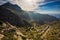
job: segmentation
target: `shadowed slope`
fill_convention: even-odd
[[[4,8],[0,6],[0,20],[2,20],[2,21],[11,23],[13,25],[20,26],[24,25],[24,23],[21,18],[16,15],[10,11],[5,8]]]

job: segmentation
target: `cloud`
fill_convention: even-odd
[[[42,10],[41,8],[39,8],[41,5],[49,4],[49,3],[52,3],[56,1],[59,1],[59,0],[0,0],[0,5],[1,5],[7,2],[13,3],[12,4],[16,4],[21,7],[23,10],[25,10],[25,11],[35,11],[35,12],[39,12],[39,13],[53,13],[54,12],[54,13],[59,13],[59,11],[55,11],[55,12],[54,11],[49,11],[47,8],[45,9],[45,7],[44,8],[45,10]],[[57,8],[55,8],[56,10]],[[56,6],[56,7],[58,7]],[[60,7],[60,6],[59,6]],[[46,10],[46,11],[45,11]],[[48,11],[48,12],[47,12]]]
[[[34,11],[37,7],[38,9],[39,4],[38,6],[38,2],[41,3],[45,1],[43,0],[0,0],[0,5],[5,4],[3,3],[9,2],[13,4],[16,4],[22,8],[23,10],[28,11]]]
[[[1,5],[7,2],[6,0],[0,0],[0,5]]]
[[[26,1],[22,0],[17,0],[16,2],[23,10],[28,11],[33,11],[37,8],[38,8],[39,5],[38,4],[39,1],[41,3],[45,1],[43,0],[24,0]]]
[[[60,1],[59,0],[55,0],[53,1],[45,2],[40,5],[39,6],[37,10],[35,11],[42,14],[60,14]]]
[[[15,2],[15,0],[0,0],[0,5],[4,5],[2,4],[9,2],[13,4],[17,4]]]
[[[60,11],[56,11],[52,10],[54,11],[43,10],[44,11],[40,10],[36,10],[35,12],[37,13],[44,14],[60,14]]]

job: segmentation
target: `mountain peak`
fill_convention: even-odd
[[[22,11],[21,7],[19,7],[19,6],[15,4],[10,4],[12,3],[8,2],[2,5],[2,6],[9,9],[13,9],[18,11]]]

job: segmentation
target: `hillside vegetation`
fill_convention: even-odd
[[[58,21],[47,24],[41,25],[35,24],[37,23],[31,24],[34,26],[30,27],[28,26],[26,27],[19,27],[13,26],[7,22],[6,23],[2,22],[0,22],[0,40],[60,40],[60,22],[56,22]]]

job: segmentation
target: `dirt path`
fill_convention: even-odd
[[[18,36],[17,40],[23,40],[21,36]]]
[[[4,37],[4,35],[0,34],[0,40]]]
[[[48,27],[45,31],[44,33],[43,31],[43,35],[42,33],[41,38],[44,38],[50,29],[50,26],[46,26]]]

